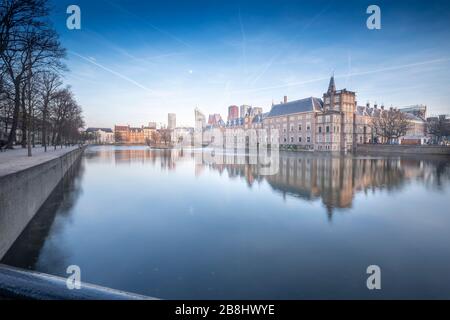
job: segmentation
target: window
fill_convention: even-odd
[[[283,141],[286,142],[287,142],[286,136]]]
[[[326,126],[326,133],[329,133],[330,131],[330,127],[328,126]]]
[[[302,130],[302,126],[300,124],[298,127],[299,132],[300,131]]]
[[[292,144],[294,141],[294,137],[291,137],[290,139]]]
[[[293,132],[294,131],[294,127],[292,124],[290,127],[290,131]]]
[[[319,133],[322,133],[322,127],[320,125],[319,127],[318,130],[319,128]]]
[[[310,137],[307,137],[307,142],[310,143],[311,141]]]
[[[302,142],[302,138],[300,136],[298,139],[299,144],[300,143]]]

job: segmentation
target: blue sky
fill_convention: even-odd
[[[227,106],[246,104],[263,107],[265,111],[269,111],[272,101],[279,102],[285,94],[290,100],[313,96],[321,97],[327,87],[330,74],[335,73],[337,87],[356,91],[359,105],[367,102],[397,106],[416,104],[428,104],[430,114],[450,113],[450,3],[446,1],[190,1],[95,0],[85,1],[53,0],[52,20],[68,52],[67,63],[70,70],[66,77],[84,110],[87,126],[111,127],[116,124],[144,125],[151,121],[166,123],[168,111],[177,113],[177,125],[193,125],[193,108],[198,107],[205,113],[221,113],[225,119]],[[82,15],[82,30],[67,30],[66,25],[66,7],[72,4],[80,5]],[[381,30],[368,30],[366,9],[372,3],[381,7]]]

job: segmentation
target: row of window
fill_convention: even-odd
[[[307,120],[311,119],[311,115],[310,113],[303,116],[304,115],[293,116],[289,116],[289,120],[288,117],[281,117],[265,120],[269,123],[275,123],[291,121],[296,121],[294,120],[300,121],[305,119]]]
[[[306,143],[311,143],[311,137],[307,136],[309,137],[306,137]],[[290,137],[290,142],[293,143],[295,142],[294,137]],[[303,142],[302,137],[298,137],[298,142],[301,143]],[[286,144],[288,140],[287,137],[284,137],[283,140]]]
[[[333,132],[335,133],[339,133],[339,126],[334,126],[333,128]],[[325,129],[325,133],[330,133],[330,126],[326,126]],[[322,133],[322,126],[319,126],[318,128],[318,132],[321,133]]]
[[[306,131],[310,131],[311,129],[311,127],[309,123],[306,127]],[[290,127],[290,131],[293,132],[295,127],[292,124]],[[298,131],[302,131],[302,125],[298,125]],[[286,128],[283,128],[283,132],[286,133]],[[275,129],[275,127],[271,127],[274,129]]]

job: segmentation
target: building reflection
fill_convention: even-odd
[[[107,148],[94,151],[98,154],[92,155],[92,162],[99,158],[108,159],[116,165],[129,165],[133,163],[139,163],[157,165],[166,170],[175,171],[181,162],[194,162],[194,176],[200,176],[207,170],[217,171],[221,175],[226,174],[230,179],[237,178],[244,179],[248,187],[252,188],[255,183],[267,182],[274,192],[278,193],[284,198],[291,197],[300,198],[307,201],[320,200],[326,208],[330,219],[335,209],[342,209],[351,208],[356,194],[360,192],[364,193],[375,192],[379,190],[395,191],[400,189],[413,180],[420,180],[429,188],[441,188],[444,182],[450,179],[449,159],[441,157],[420,158],[408,157],[359,157],[351,155],[342,155],[307,153],[293,153],[285,152],[279,154],[278,169],[275,174],[270,175],[262,174],[262,167],[257,158],[244,152],[237,152],[215,153],[210,150],[174,149],[156,150],[142,147],[111,150]]]

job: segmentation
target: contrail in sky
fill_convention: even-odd
[[[334,76],[338,78],[343,77],[358,76],[379,73],[414,67],[431,64],[438,63],[446,62],[450,61],[450,58],[442,58],[440,59],[436,59],[432,60],[413,63],[409,64],[387,67],[379,69],[350,73],[344,75],[340,75]],[[283,88],[301,85],[311,83],[327,80],[329,79],[329,75],[325,77],[323,77],[302,81],[289,83],[287,84],[271,86],[252,89],[231,92],[235,94],[238,93],[245,93],[252,92],[265,91],[274,89]]]
[[[155,93],[150,89],[130,78],[105,66],[95,61],[94,60],[84,56],[73,51],[68,52],[72,54],[94,65],[126,81],[133,84],[138,87],[150,93]]]

